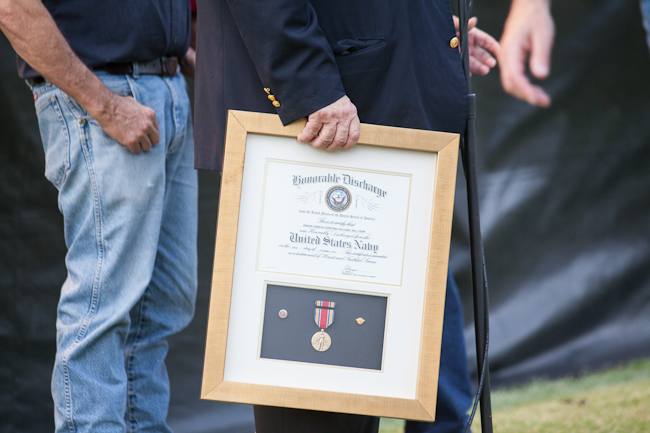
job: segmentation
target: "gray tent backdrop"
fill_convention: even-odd
[[[575,0],[553,4],[558,33],[551,77],[544,84],[555,101],[550,109],[536,109],[503,94],[497,72],[473,80],[478,99],[478,148],[481,212],[491,299],[491,364],[493,386],[522,383],[533,377],[556,377],[650,356],[650,76],[650,60],[636,0]],[[44,432],[54,428],[49,384],[55,349],[55,316],[60,284],[65,280],[63,222],[56,204],[56,190],[43,178],[44,159],[30,92],[16,76],[14,55],[8,42],[0,36],[0,432]],[[253,432],[252,411],[248,406],[199,401],[219,187],[219,174],[202,172],[200,176],[199,290],[196,317],[185,331],[171,339],[167,363],[173,387],[169,423],[179,433],[220,432]],[[475,370],[465,188],[460,168],[450,263],[463,297],[467,325],[466,342],[471,369]],[[498,37],[510,2],[506,0],[479,0],[475,10],[481,27]]]

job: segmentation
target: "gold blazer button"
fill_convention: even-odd
[[[459,41],[457,37],[453,37],[450,41],[451,42],[449,44],[451,48],[457,48],[459,44]]]

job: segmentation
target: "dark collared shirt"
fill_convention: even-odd
[[[144,62],[165,56],[182,58],[188,49],[190,38],[190,0],[43,0],[43,4],[48,9],[60,30],[78,57],[90,68],[97,68],[110,63],[132,62],[139,61]],[[18,58],[18,73],[23,78],[33,78],[39,76],[23,59]]]

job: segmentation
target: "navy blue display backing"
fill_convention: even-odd
[[[260,358],[302,362],[338,366],[378,370],[382,370],[385,328],[388,303],[388,296],[344,292],[271,284],[267,285],[261,341]],[[330,348],[322,353],[312,347],[311,340],[313,335],[320,330],[315,321],[315,304],[316,300],[336,302],[333,323],[326,330],[332,340]],[[285,319],[280,319],[278,312],[283,309],[289,313]],[[360,317],[366,321],[360,326],[356,321]]]

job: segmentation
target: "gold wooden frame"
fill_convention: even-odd
[[[224,381],[224,372],[232,287],[247,134],[252,133],[296,138],[305,126],[304,118],[284,127],[277,115],[236,111],[229,111],[220,199],[204,369],[201,399],[359,414],[427,421],[433,421],[435,417],[443,317],[459,144],[459,134],[362,124],[359,144],[406,149],[438,153],[428,259],[416,399],[382,397]]]

